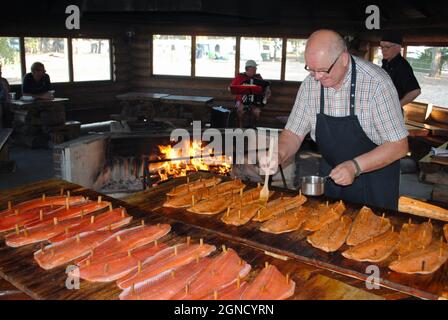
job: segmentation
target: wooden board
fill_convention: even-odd
[[[313,247],[307,243],[306,238],[310,233],[302,230],[278,235],[266,233],[259,231],[260,223],[252,221],[245,225],[238,227],[226,225],[220,220],[221,214],[213,216],[199,215],[179,209],[166,208],[160,207],[167,197],[163,195],[174,186],[176,181],[180,184],[185,182],[185,178],[180,178],[152,190],[139,193],[128,197],[124,200],[143,209],[150,209],[157,213],[188,224],[198,226],[205,230],[214,232],[224,238],[235,240],[247,245],[290,257],[311,265],[322,268],[361,280],[366,280],[369,276],[365,269],[372,263],[361,263],[344,258],[340,253],[349,247],[345,245],[336,253],[327,253]],[[388,260],[383,263],[378,264],[382,286],[421,298],[431,299],[448,298],[448,263],[444,264],[437,272],[431,275],[406,275],[396,273],[388,269],[387,264],[392,260]],[[383,210],[379,211],[372,208],[377,214],[386,213],[386,217],[390,218],[396,230],[400,230],[402,224],[408,221],[410,215],[398,212]],[[346,204],[347,208],[346,214],[354,219],[361,205]],[[433,221],[435,239],[439,239],[442,233],[443,222]],[[321,197],[309,198],[306,206],[315,206],[328,199]],[[413,222],[420,223],[427,220],[416,216],[412,216]],[[280,196],[282,190],[286,195],[288,191],[274,188],[277,192],[273,199]],[[194,175],[190,181],[200,176]],[[209,175],[201,174],[204,178]]]
[[[365,283],[307,265],[293,259],[285,261],[277,259],[265,254],[262,250],[224,238],[212,232],[143,210],[119,200],[104,196],[105,200],[111,201],[116,206],[122,206],[127,208],[129,214],[135,217],[133,225],[140,223],[140,219],[144,219],[147,224],[164,223],[171,223],[172,231],[161,240],[169,244],[183,242],[187,236],[191,236],[193,242],[197,242],[202,237],[206,243],[213,244],[220,248],[223,244],[236,250],[241,257],[252,265],[252,270],[248,278],[253,278],[261,269],[266,261],[277,266],[282,273],[291,273],[291,279],[296,282],[296,292],[292,299],[335,298],[329,290],[335,290],[338,299],[351,299],[355,298],[370,299],[398,299],[408,297],[386,289],[375,290],[370,292],[365,289]],[[12,248],[5,246],[4,241],[0,241],[0,276],[34,299],[117,299],[120,291],[114,283],[91,283],[81,280],[79,291],[66,289],[66,265],[47,271],[41,269],[33,259],[33,253],[41,246],[37,244],[25,246],[21,248]],[[82,195],[96,198],[99,194],[74,184],[55,179],[37,183],[19,188],[0,192],[0,208],[3,209],[7,204],[10,199],[16,203],[37,197],[44,193],[48,195],[58,194],[61,187],[66,190],[70,190],[72,195]],[[305,292],[301,288],[306,287],[310,291]]]

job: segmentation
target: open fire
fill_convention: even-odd
[[[232,158],[224,155],[215,155],[211,149],[207,151],[200,141],[194,141],[182,148],[175,148],[171,145],[160,145],[158,146],[160,153],[159,160],[162,160],[158,164],[157,172],[161,181],[162,181],[181,176],[186,176],[188,173],[198,171],[209,171],[215,173],[224,175],[230,172],[232,165]]]

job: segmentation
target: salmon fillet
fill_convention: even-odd
[[[212,259],[207,257],[199,260],[191,262],[172,271],[164,274],[155,280],[147,280],[125,289],[119,296],[120,300],[168,300],[177,293],[185,288],[186,284],[191,282],[197,275],[200,272],[204,269],[211,263]]]
[[[357,245],[373,237],[383,234],[391,228],[391,224],[389,219],[375,215],[373,211],[369,207],[364,206],[360,210],[354,221],[349,235],[346,242],[349,245]]]
[[[448,257],[448,247],[446,243],[440,241],[433,241],[428,247],[413,252],[405,256],[399,257],[399,259],[392,262],[389,266],[390,269],[394,271],[399,273],[412,274],[430,274],[436,271],[447,261]]]
[[[295,282],[286,277],[273,265],[269,265],[260,272],[254,280],[246,289],[241,296],[241,300],[284,300],[292,296],[295,291]]]
[[[117,208],[95,216],[90,216],[89,218],[83,219],[81,223],[75,226],[66,228],[62,233],[49,239],[50,243],[61,241],[74,236],[79,233],[91,231],[102,230],[113,230],[121,227],[130,223],[133,217],[127,214],[125,208]]]
[[[232,249],[229,248],[213,259],[211,263],[204,269],[181,291],[180,291],[171,298],[173,300],[199,300],[209,295],[215,291],[219,291],[228,286],[233,285],[240,279],[245,277],[251,271],[251,266],[239,257],[237,253]]]
[[[212,293],[200,299],[202,300],[240,300],[241,298],[242,293],[247,289],[248,285],[248,283],[244,281],[243,282],[237,281],[237,284],[233,284],[226,287],[218,291],[216,290]]]
[[[78,205],[70,206],[63,207],[62,210],[54,211],[42,216],[35,220],[29,221],[24,224],[27,227],[32,227],[50,225],[53,223],[55,218],[59,221],[62,221],[77,217],[82,217],[93,213],[111,206],[111,202],[104,201],[98,200],[100,201],[88,201]]]
[[[359,261],[380,262],[387,259],[396,249],[398,245],[399,241],[399,234],[391,230],[380,235],[363,242],[343,252],[342,255],[347,258],[353,260]]]
[[[267,203],[265,207],[261,209],[260,214],[256,216],[253,220],[259,222],[263,222],[268,220],[282,213],[286,210],[287,211],[291,209],[299,207],[305,203],[307,198],[300,194],[294,197],[281,197]]]
[[[229,207],[227,212],[221,217],[221,221],[227,224],[238,226],[243,225],[250,221],[257,213],[260,210],[261,206],[259,203],[253,203],[245,206],[241,208],[237,208],[231,209]]]
[[[312,209],[302,206],[298,208],[294,208],[279,215],[265,222],[260,226],[260,230],[264,232],[270,233],[277,234],[285,233],[300,229],[300,228],[306,220],[310,213]]]
[[[233,194],[228,194],[221,196],[216,196],[212,198],[205,200],[201,201],[193,206],[187,209],[187,211],[198,214],[209,215],[214,215],[219,213],[225,210],[232,202],[232,198]]]
[[[445,238],[448,242],[448,224],[445,224],[443,229],[444,231]]]
[[[241,207],[248,204],[261,201],[260,200],[260,194],[262,187],[258,187],[251,189],[239,195],[234,195],[232,199],[232,203],[230,205],[231,208]],[[274,191],[270,191],[268,196],[270,199],[274,193]]]
[[[350,231],[352,220],[349,216],[342,216],[341,218],[330,223],[326,225],[322,228],[311,235],[307,237],[307,242],[311,244],[314,247],[322,250],[326,252],[334,252],[338,250],[345,242]]]
[[[51,244],[39,250],[34,253],[34,258],[36,261],[43,269],[48,270],[62,265],[85,255],[94,248],[103,242],[111,236],[113,232],[107,231],[97,231],[95,232],[87,232],[54,244]]]
[[[167,248],[161,251],[143,262],[141,270],[134,271],[117,281],[117,285],[122,289],[128,288],[137,283],[149,280],[154,280],[166,273],[168,273],[199,258],[207,256],[211,253],[216,250],[216,247],[208,244],[184,244],[186,243]]]
[[[203,188],[166,200],[162,207],[181,208],[185,208],[193,206],[200,201],[209,199],[215,196],[221,196],[227,193],[236,193],[245,188],[245,185],[239,179],[225,182],[219,184],[214,187],[208,188]]]
[[[47,207],[42,207],[34,209],[31,209],[23,213],[17,212],[16,214],[5,216],[0,218],[0,232],[9,231],[14,229],[18,230],[18,228],[24,226],[24,225],[33,221],[39,220],[41,217],[43,220],[45,215],[55,214],[65,209],[62,207],[45,206]]]
[[[170,232],[171,228],[170,224],[159,224],[157,225],[147,225],[149,226],[142,225],[126,229],[124,229],[114,233],[113,236],[96,247],[94,251],[90,253],[90,255],[78,263],[80,267],[90,261],[90,263],[95,263],[103,261],[107,261],[110,257],[124,252],[127,253],[128,251],[150,243],[162,237]]]
[[[92,282],[108,282],[117,280],[134,270],[138,269],[140,263],[145,260],[164,249],[168,247],[162,243],[153,243],[138,248],[128,252],[121,252],[107,259],[92,263],[86,263],[80,267],[77,274],[83,279]]]
[[[413,224],[410,222],[406,224],[403,224],[402,228],[400,232],[400,240],[397,251],[399,255],[405,255],[412,252],[420,249],[429,245],[432,241],[433,226],[432,226],[431,222],[427,222],[420,224]]]
[[[341,201],[335,203],[330,205],[326,204],[319,205],[318,209],[312,211],[308,217],[308,218],[304,225],[304,230],[311,231],[317,231],[327,224],[339,219],[342,215],[346,209],[344,204],[341,199]]]
[[[13,247],[18,247],[38,242],[44,241],[61,233],[67,228],[78,225],[84,221],[88,218],[76,218],[60,222],[59,223],[55,217],[54,223],[50,225],[44,225],[28,228],[24,227],[22,231],[16,231],[16,233],[8,234],[5,238],[6,245]]]
[[[213,187],[217,185],[221,182],[221,178],[214,177],[209,179],[204,179],[200,178],[199,180],[194,181],[174,187],[171,191],[166,194],[168,196],[180,196],[199,189]]]
[[[10,208],[0,211],[0,218],[11,214],[14,214],[18,209],[19,213],[24,213],[30,210],[37,209],[44,207],[51,206],[63,206],[67,204],[72,205],[78,204],[84,202],[85,198],[82,196],[56,196],[46,197],[44,194],[42,197],[22,202]],[[36,211],[39,212],[39,210]]]

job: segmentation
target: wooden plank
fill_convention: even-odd
[[[0,129],[0,150],[1,150],[7,141],[13,130],[14,129],[6,128],[4,129]]]
[[[366,270],[371,263],[362,263],[346,259],[340,253],[349,247],[345,245],[337,252],[327,253],[316,249],[306,242],[306,236],[310,233],[302,230],[278,235],[266,233],[259,231],[260,223],[252,221],[245,225],[237,227],[227,225],[220,221],[221,214],[213,216],[199,215],[182,210],[161,207],[166,198],[164,194],[170,190],[176,183],[180,184],[185,182],[185,178],[179,178],[156,188],[129,196],[123,200],[144,209],[153,210],[154,212],[191,225],[199,226],[205,230],[214,232],[224,238],[231,239],[260,249],[287,256],[317,267],[324,268],[351,277],[365,281],[369,275]],[[436,273],[424,276],[416,275],[406,275],[393,272],[387,268],[388,263],[395,257],[393,255],[388,261],[378,264],[381,276],[381,285],[408,294],[427,299],[437,299],[442,296],[448,298],[448,293],[446,289],[448,285],[448,263],[444,264]],[[378,215],[384,211],[396,230],[400,230],[401,225],[407,222],[410,216],[404,213],[372,208]],[[346,204],[347,208],[346,214],[354,219],[361,205]],[[443,223],[439,221],[433,221],[435,239],[439,239],[442,234]],[[308,199],[306,205],[314,207],[326,200],[333,201],[324,197],[317,197]],[[287,194],[293,192],[277,188],[273,189],[278,191],[274,198],[279,197],[281,191]],[[426,220],[415,216],[411,217],[415,223],[420,223]],[[248,183],[250,188],[255,185]],[[206,177],[211,175],[201,175]]]
[[[169,95],[161,98],[161,102],[168,103],[172,103],[183,104],[187,103],[192,104],[207,104],[213,101],[213,97],[199,96],[193,96],[173,95]]]
[[[170,223],[173,231],[161,240],[170,245],[177,243],[184,242],[187,236],[191,236],[193,242],[197,242],[202,237],[206,243],[213,244],[219,248],[223,245],[235,249],[240,256],[253,267],[248,279],[253,279],[266,262],[276,265],[283,274],[290,273],[292,278],[296,283],[296,291],[292,299],[308,299],[313,298],[313,294],[300,295],[304,286],[310,289],[310,292],[319,292],[323,298],[330,296],[329,290],[336,290],[339,299],[350,299],[355,297],[368,299],[399,298],[408,297],[386,289],[366,291],[364,282],[358,281],[301,263],[294,260],[283,261],[267,255],[261,250],[231,240],[225,239],[215,233],[193,226],[173,220],[167,217],[152,213],[128,204],[123,201],[104,196],[105,200],[110,201],[116,206],[124,206],[135,219],[132,225],[139,224],[142,218],[147,224]],[[120,291],[114,283],[91,283],[81,280],[80,290],[70,290],[65,287],[66,278],[66,265],[47,271],[40,268],[33,259],[33,252],[39,248],[38,244],[30,245],[19,248],[8,248],[2,240],[0,244],[0,276],[28,295],[35,299],[117,299]],[[44,192],[49,195],[59,193],[61,186],[66,190],[70,190],[72,195],[82,195],[96,198],[98,193],[71,183],[53,179],[18,188],[0,192],[0,208],[4,208],[8,200],[12,200],[16,203],[40,196]],[[321,278],[315,279],[315,275],[321,275]],[[318,294],[314,297],[319,298]]]

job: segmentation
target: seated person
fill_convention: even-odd
[[[9,94],[10,90],[9,84],[7,80],[6,79],[2,77],[2,66],[0,63],[0,128],[5,127],[9,127],[11,126],[10,119],[10,112],[11,112],[9,108],[10,98]]]
[[[260,118],[261,109],[266,103],[271,94],[270,87],[269,89],[270,84],[268,81],[264,81],[260,74],[256,74],[257,68],[257,63],[253,60],[248,60],[245,65],[245,72],[237,75],[232,82],[231,85],[235,85],[250,84],[261,86],[263,89],[263,95],[238,95],[236,98],[236,104],[239,122],[239,125],[242,129],[244,120],[244,115],[247,110],[251,110],[252,114],[255,118],[256,121]]]
[[[43,64],[39,62],[34,62],[31,67],[31,73],[26,74],[23,80],[22,88],[22,92],[24,96],[31,96],[37,99],[50,100],[54,98],[52,93],[50,92],[52,89],[49,75],[46,72],[45,68]]]

